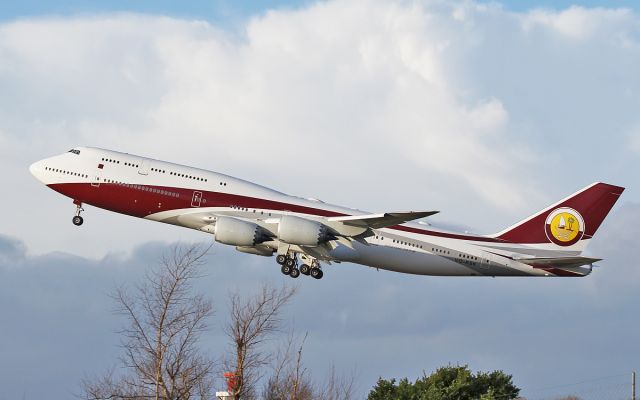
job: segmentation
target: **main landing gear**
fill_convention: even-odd
[[[291,254],[285,255],[280,254],[276,258],[276,262],[281,265],[281,271],[284,275],[288,275],[293,278],[297,278],[302,274],[312,277],[316,279],[321,279],[323,276],[323,272],[318,262],[314,259],[311,266],[303,264],[298,268],[298,261],[295,252]]]
[[[72,219],[72,223],[77,226],[79,226],[83,224],[83,219],[80,214],[84,210],[82,207],[82,203],[75,201],[74,200],[74,204],[76,204],[76,214]]]

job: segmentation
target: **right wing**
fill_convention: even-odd
[[[338,222],[350,226],[375,229],[379,229],[404,223],[413,220],[430,216],[438,213],[438,211],[410,211],[406,212],[395,212],[374,214],[350,216],[332,217],[326,218],[330,222]]]

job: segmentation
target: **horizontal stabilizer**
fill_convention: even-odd
[[[603,259],[577,256],[572,257],[568,257],[548,258],[544,257],[538,258],[531,258],[517,259],[517,261],[536,267],[542,268],[555,267],[561,268],[566,267],[575,267],[585,265],[589,265],[602,260]]]
[[[346,225],[358,227],[377,229],[397,225],[410,221],[430,216],[438,213],[438,211],[422,211],[418,212],[412,211],[407,212],[397,212],[374,214],[352,216],[330,217],[326,220],[333,222],[340,222]]]

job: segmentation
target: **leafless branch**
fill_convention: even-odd
[[[210,399],[214,367],[213,360],[209,357],[201,355],[198,346],[200,335],[208,329],[207,321],[213,315],[213,303],[200,294],[192,294],[192,281],[201,276],[200,270],[210,246],[190,245],[177,245],[162,257],[159,267],[148,272],[142,284],[131,289],[119,287],[112,296],[117,305],[116,311],[128,321],[121,331],[123,352],[121,359],[126,372],[117,379],[112,372],[99,379],[81,383],[86,399],[206,399]]]
[[[264,284],[257,295],[244,300],[237,292],[230,294],[230,321],[224,330],[232,344],[232,356],[227,362],[227,366],[235,375],[235,384],[234,393],[236,400],[249,399],[255,396],[256,389],[255,385],[262,375],[262,369],[268,363],[270,355],[263,347],[264,342],[270,339],[281,330],[281,322],[280,314],[283,308],[296,292],[296,287],[286,287],[274,288]]]

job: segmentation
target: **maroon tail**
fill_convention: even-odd
[[[539,244],[554,243],[559,246],[564,247],[570,246],[584,239],[591,239],[624,190],[623,187],[602,183],[594,183],[563,200],[528,218],[496,235],[496,237],[509,242],[527,244]]]

